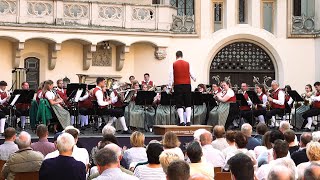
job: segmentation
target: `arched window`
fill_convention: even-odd
[[[29,83],[30,89],[34,89],[37,90],[39,85],[39,72],[40,60],[37,58],[33,57],[29,57],[25,59],[24,65],[27,70],[28,68],[26,75],[26,81]]]
[[[194,0],[170,0],[171,7],[172,6],[177,7],[177,12],[178,10],[177,14],[180,16],[181,16],[185,15],[190,16],[194,15]]]

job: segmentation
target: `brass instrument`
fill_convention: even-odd
[[[107,89],[111,89],[112,86],[115,80],[111,78],[108,78],[106,83],[106,87]]]
[[[64,108],[67,108],[67,105],[66,104],[59,94],[58,94],[56,89],[51,90],[54,92],[55,96],[55,101],[59,100],[63,101],[58,105],[60,105]]]

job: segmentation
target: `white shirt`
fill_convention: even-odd
[[[1,105],[5,103],[8,99],[9,95],[10,95],[9,92],[5,91],[4,91],[0,89],[0,93],[6,92],[5,93],[7,94],[7,97],[3,99],[2,100],[0,96],[0,103]]]
[[[127,163],[127,167],[129,167],[132,162],[138,163],[139,162],[147,162],[148,158],[147,159],[146,149],[143,147],[133,147],[124,151],[123,158],[126,162]]]
[[[266,180],[269,173],[272,167],[278,165],[282,165],[286,164],[286,165],[289,169],[293,169],[295,173],[296,178],[297,176],[297,172],[296,167],[294,162],[291,158],[285,157],[281,158],[279,158],[275,160],[270,161],[270,163],[268,164],[262,165],[258,170],[256,174],[256,176],[258,179],[259,180]]]
[[[51,91],[47,91],[45,95],[45,97],[49,100],[53,100],[55,98],[55,94]]]
[[[229,159],[237,154],[241,153],[245,154],[250,157],[253,162],[257,162],[256,161],[256,157],[255,154],[253,150],[249,150],[245,148],[241,148],[243,149],[237,149],[236,151],[232,152],[231,152],[228,154],[227,155],[225,160],[225,164],[224,168],[225,170],[229,170],[229,165],[227,163]],[[254,163],[255,166],[256,163]]]
[[[104,102],[104,97],[101,87],[97,86],[96,87],[100,89],[98,90],[97,90],[95,94],[97,101],[98,105],[101,106],[105,106],[109,105],[109,103],[105,101]]]
[[[228,146],[228,147],[222,150],[222,152],[224,156],[225,159],[229,153],[230,154],[233,153],[237,151],[237,147],[235,146]]]
[[[86,94],[78,99],[80,100],[78,101],[83,101],[89,98],[89,93],[87,91]]]
[[[268,101],[267,95],[266,97],[265,93],[262,97],[262,107],[265,108],[266,108],[266,105]],[[259,96],[263,93],[261,92],[262,93],[257,93],[258,97]]]
[[[174,74],[173,65],[171,65],[169,71],[169,87],[173,87],[172,86],[174,82]],[[190,76],[193,81],[196,81],[196,77],[195,77],[190,64],[189,63],[189,68]],[[177,58],[177,62],[179,60],[184,60],[180,58],[178,60]]]
[[[313,95],[312,97],[311,95],[311,99],[314,103],[316,101],[320,101],[320,96],[317,96]]]
[[[184,155],[182,151],[179,147],[175,147],[177,148],[165,149],[163,150],[166,152],[170,152],[178,155],[180,160],[184,160]]]
[[[273,100],[272,102],[279,105],[284,105],[285,101],[285,93],[281,90],[279,90],[278,95],[278,100],[274,99]],[[279,88],[275,90],[275,92],[278,91]]]
[[[162,167],[156,168],[151,168],[146,165],[140,165],[139,167],[138,165],[134,171],[134,176],[135,176],[141,180],[166,180],[166,175],[163,171],[163,169]]]
[[[225,160],[224,156],[222,152],[216,149],[215,150],[211,144],[206,145],[202,146],[203,155],[208,163],[212,165],[214,167],[224,167],[225,161]]]
[[[229,146],[229,145],[226,140],[225,138],[218,138],[211,143],[213,147],[213,148],[217,149],[221,151]]]
[[[84,148],[79,148],[75,145],[73,148],[72,158],[73,156],[75,160],[83,162],[86,166],[89,164],[89,156],[88,151]],[[45,156],[45,159],[49,159],[54,158],[59,156],[59,151],[57,150],[55,151],[50,153]]]
[[[118,100],[118,95],[117,97],[113,91],[110,95],[110,98],[112,103],[116,103]]]
[[[313,163],[320,164],[320,162],[318,161],[309,162],[311,161],[307,162],[305,162],[298,165],[297,168],[298,179],[301,179],[304,175],[304,173],[307,167],[311,165],[311,163]]]

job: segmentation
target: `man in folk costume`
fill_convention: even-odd
[[[7,109],[9,98],[10,100],[10,95],[8,91],[6,91],[6,89],[7,83],[4,81],[0,81],[0,134],[3,134],[4,132],[6,119],[5,117],[7,113],[8,115],[8,109]]]
[[[311,96],[312,105],[311,109],[310,109],[305,112],[304,112],[302,116],[305,120],[302,126],[303,128],[304,126],[305,131],[311,131],[312,122],[313,118],[311,117],[320,115],[320,82],[316,82],[315,84],[314,82],[314,86],[316,90],[316,92],[315,96]]]
[[[240,111],[240,116],[246,120],[247,122],[253,126],[252,121],[252,116],[251,107],[252,103],[247,93],[248,87],[248,85],[246,83],[242,83],[241,86],[241,92],[243,95],[248,104],[249,105],[244,105],[239,107]]]
[[[150,80],[150,76],[149,73],[145,73],[144,76],[144,81],[141,82],[141,85],[147,85],[149,89],[150,88],[154,86],[154,85],[153,81]]]
[[[21,128],[24,129],[26,121],[26,116],[30,115],[29,114],[29,110],[31,106],[31,104],[29,103],[16,103],[16,107],[17,111],[16,114],[19,115],[20,115],[20,120]],[[29,90],[29,84],[28,82],[24,82],[21,84],[21,88],[24,90]]]
[[[119,92],[120,85],[117,83],[115,83],[112,88],[113,90],[111,94],[110,93],[110,98],[112,103],[113,109],[110,110],[110,114],[111,118],[108,122],[107,125],[111,126],[113,123],[113,122],[117,120],[121,123],[123,130],[122,134],[129,134],[131,133],[127,127],[124,115],[125,108],[125,104],[123,103],[124,97],[125,96],[121,94],[119,94],[123,92]]]
[[[68,103],[66,102],[68,98],[67,96],[67,93],[63,86],[64,86],[63,81],[64,80],[59,79],[58,81],[57,79],[57,84],[56,93],[62,98],[65,103]]]
[[[268,96],[268,101],[271,107],[271,110],[266,113],[266,118],[267,120],[271,119],[271,127],[273,127],[276,125],[275,116],[277,115],[281,117],[283,117],[285,110],[285,95],[284,91],[279,88],[279,86],[278,82],[274,80],[273,82],[272,80],[271,86],[273,91],[269,97]]]
[[[191,70],[190,64],[187,61],[183,60],[183,54],[181,51],[177,51],[176,54],[176,60],[170,70],[169,83],[171,87],[173,83],[174,85],[174,95],[176,103],[177,111],[179,116],[180,122],[179,126],[185,126],[185,125],[189,126],[191,125],[190,121],[191,117],[191,82],[190,77],[195,81],[197,80]],[[186,116],[186,124],[184,121],[184,111],[183,107],[185,108]]]

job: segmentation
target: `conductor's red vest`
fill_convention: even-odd
[[[183,60],[177,60],[177,61],[173,63],[174,81],[174,85],[185,84],[191,84],[190,77],[190,68],[189,63]]]

